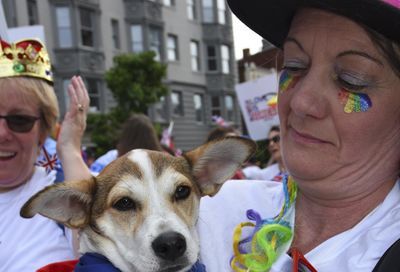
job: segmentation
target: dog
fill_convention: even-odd
[[[174,157],[166,153],[139,149],[133,150],[109,164],[98,176],[86,180],[70,181],[49,186],[31,197],[21,209],[21,217],[30,218],[37,214],[50,218],[71,228],[80,229],[80,253],[92,252],[100,254],[107,258],[115,267],[124,272],[138,271],[143,272],[186,272],[197,262],[199,255],[199,241],[196,228],[200,198],[207,195],[212,196],[217,193],[224,182],[229,179],[242,164],[255,152],[256,144],[251,140],[239,137],[229,137],[207,143],[178,157]]]

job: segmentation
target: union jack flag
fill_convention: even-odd
[[[41,153],[36,162],[36,165],[41,166],[45,168],[47,173],[49,173],[53,170],[58,166],[58,160],[57,155],[56,153],[52,154],[49,154],[46,149],[45,147],[42,147]]]

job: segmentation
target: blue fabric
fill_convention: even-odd
[[[187,272],[206,272],[206,268],[205,265],[201,264],[199,261],[194,264],[194,266]]]
[[[79,260],[79,261],[74,270],[74,272],[120,272],[120,270],[112,265],[112,264],[108,259],[101,255],[96,253],[85,253]],[[195,262],[197,263],[187,272],[206,272],[205,266],[199,262]]]
[[[118,152],[116,149],[112,149],[105,154],[101,156],[97,159],[94,161],[90,167],[90,169],[92,172],[99,173],[110,163],[118,157]]]
[[[78,264],[75,267],[74,271],[77,272],[120,272],[120,270],[113,266],[113,265],[108,259],[101,255],[96,253],[85,253],[79,260]]]

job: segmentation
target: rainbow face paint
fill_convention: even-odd
[[[294,87],[297,82],[299,78],[290,74],[285,70],[283,70],[280,76],[279,83],[279,91],[282,92],[283,92]]]
[[[372,103],[371,100],[367,94],[357,93],[352,93],[346,90],[342,89],[339,93],[339,98],[340,102],[344,105],[344,111],[347,113],[360,112],[364,112],[368,110],[368,109],[372,107]]]

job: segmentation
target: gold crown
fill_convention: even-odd
[[[47,50],[41,41],[36,39],[26,39],[10,44],[0,39],[0,78],[4,77],[25,76],[40,78],[52,83],[53,81],[51,69],[51,65]]]

